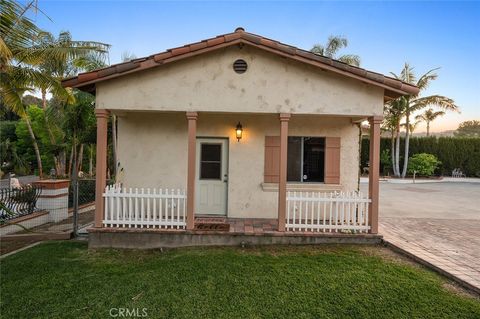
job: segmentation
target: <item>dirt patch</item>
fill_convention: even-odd
[[[21,239],[13,241],[0,241],[0,255],[4,255],[5,254],[30,245],[39,241],[41,241],[41,239],[26,238],[27,239]]]

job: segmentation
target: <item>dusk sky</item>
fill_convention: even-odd
[[[453,98],[462,110],[461,114],[450,113],[432,124],[432,131],[456,129],[460,121],[480,118],[480,2],[373,2],[322,2],[252,1],[248,2],[226,1],[221,2],[105,1],[51,1],[39,0],[39,7],[53,22],[40,13],[32,17],[41,28],[56,34],[62,30],[70,30],[75,40],[94,40],[111,44],[110,63],[120,62],[122,53],[128,52],[140,57],[163,51],[168,49],[233,31],[236,27],[241,26],[248,31],[308,50],[316,43],[324,43],[329,35],[343,35],[349,39],[349,47],[341,52],[359,54],[362,60],[361,67],[388,75],[392,71],[398,74],[405,62],[411,63],[419,75],[433,68],[440,67],[439,77],[424,94],[441,94]],[[425,130],[423,125],[416,132]]]

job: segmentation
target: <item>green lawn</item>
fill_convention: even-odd
[[[403,260],[381,247],[334,246],[294,247],[177,249],[165,252],[108,250],[88,251],[85,242],[51,242],[20,252],[1,261],[1,296],[0,313],[2,318],[110,318],[110,308],[140,309],[145,308],[149,318],[386,318],[480,318],[480,300],[454,291],[438,275]]]

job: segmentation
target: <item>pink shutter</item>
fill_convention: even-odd
[[[280,147],[280,136],[265,136],[265,142],[264,177],[264,183],[279,183],[279,169]]]
[[[325,144],[325,184],[340,184],[340,155],[341,141],[340,137],[326,137]]]

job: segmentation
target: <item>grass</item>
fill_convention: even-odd
[[[480,318],[480,299],[448,289],[445,281],[434,273],[404,261],[381,247],[342,246],[238,248],[202,248],[161,251],[88,250],[84,242],[48,242],[1,260],[1,288],[0,317],[8,318],[110,318],[110,308],[139,309],[141,315],[144,307],[149,318]]]

